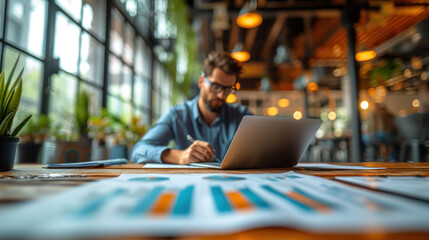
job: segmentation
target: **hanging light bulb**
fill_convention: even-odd
[[[249,60],[250,58],[250,53],[244,50],[243,48],[243,44],[240,42],[238,42],[234,47],[232,53],[231,52],[231,57],[235,59],[240,62],[245,62]]]
[[[243,28],[253,28],[258,26],[262,23],[262,19],[263,20],[261,15],[255,11],[257,2],[255,1],[257,0],[252,0],[249,4],[245,4],[242,8],[239,13],[239,15],[236,20],[237,25]]]
[[[364,45],[359,49],[361,50],[357,52],[355,56],[355,59],[360,62],[364,61],[368,61],[374,59],[376,56],[376,52],[373,50],[368,50]]]

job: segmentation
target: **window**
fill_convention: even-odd
[[[73,17],[75,20],[79,22],[81,18],[81,13],[82,1],[80,0],[56,0],[56,2],[58,5],[60,7]]]
[[[105,22],[106,14],[105,16],[106,8],[106,1],[88,0],[83,0],[82,19],[82,24],[84,28],[92,33],[97,36],[99,40],[105,41]]]
[[[40,0],[23,1],[25,0],[8,1],[8,12],[4,12],[5,0],[0,0],[0,35],[5,38],[0,43],[0,54],[3,63],[1,67],[9,73],[19,54],[20,58],[14,77],[17,77],[21,69],[25,66],[23,74],[23,87],[20,107],[17,116],[18,122],[30,113],[38,113],[41,102],[41,94],[44,63],[42,58],[44,53],[44,42],[46,15],[46,1]],[[3,36],[4,24],[8,25],[6,34]],[[3,21],[6,14],[6,22]],[[22,51],[16,50],[21,49]]]
[[[43,57],[44,53],[43,49],[44,45],[46,10],[46,1],[42,0],[33,0],[29,1],[20,0],[8,1],[7,25],[6,40],[39,57]]]
[[[60,73],[52,76],[51,86],[50,109],[50,114],[52,117],[52,121],[54,126],[60,126],[63,133],[71,133],[74,129],[74,118],[75,106],[77,94],[77,86],[78,80],[77,78],[66,73],[62,71]]]
[[[61,133],[71,133],[74,129],[74,116],[77,93],[83,88],[91,94],[91,113],[95,113],[101,109],[103,97],[107,98],[106,108],[129,124],[132,115],[143,117],[143,122],[149,125],[152,121],[152,100],[155,104],[156,119],[170,107],[172,93],[172,80],[162,64],[158,62],[157,69],[157,82],[156,95],[152,95],[153,75],[153,47],[146,41],[152,28],[149,24],[154,16],[152,6],[159,5],[157,10],[163,19],[157,20],[168,34],[167,38],[175,35],[175,29],[168,31],[169,24],[165,17],[166,13],[167,1],[137,0],[129,0],[113,1],[111,12],[111,29],[106,33],[106,20],[107,0],[0,0],[0,58],[2,62],[2,68],[10,69],[16,58],[20,54],[19,67],[25,65],[22,99],[17,118],[23,117],[30,113],[38,114],[42,111],[51,115],[54,124],[61,126]],[[44,76],[46,64],[51,64],[50,58],[59,58],[59,72],[49,76]],[[107,57],[109,68],[108,77],[104,75],[104,65]],[[110,37],[110,45],[106,47],[106,34]],[[53,39],[53,43],[49,45],[45,44],[47,39]],[[47,22],[48,14],[53,14],[51,22]],[[41,98],[49,94],[49,103]],[[45,56],[45,51],[52,52],[52,56]],[[108,85],[104,87],[105,77]],[[51,6],[54,11],[48,13]],[[52,23],[54,28],[47,28]],[[5,8],[6,2],[8,7],[6,12]],[[110,51],[106,55],[106,48]],[[127,18],[122,13],[128,14]]]
[[[81,37],[81,50],[80,57],[81,57],[79,66],[80,76],[87,81],[91,82],[99,86],[103,86],[103,82],[102,75],[103,77],[104,51],[104,46],[88,34],[84,32]]]
[[[5,0],[0,0],[0,40],[3,36],[3,17],[5,13],[4,12],[5,6],[4,8]],[[0,46],[1,48],[1,44]]]
[[[110,50],[114,53],[119,56],[122,56],[123,48],[124,43],[122,35],[123,30],[122,28],[124,20],[122,16],[117,9],[113,9],[112,12],[111,28],[110,35]]]
[[[78,67],[79,47],[79,39],[80,31],[78,26],[69,19],[63,14],[61,12],[57,12],[56,17],[55,37],[54,52],[54,56],[60,58],[60,68],[68,72],[73,74],[77,74]]]
[[[143,122],[146,124],[150,124],[150,109],[151,87],[150,83],[151,79],[151,51],[142,38],[137,38],[136,42],[135,55],[135,70],[136,74],[134,78],[134,85],[133,90],[134,102],[136,106],[136,112],[143,117]],[[142,109],[138,111],[137,109]]]
[[[23,81],[23,85],[21,101],[18,114],[17,115],[18,121],[22,116],[22,119],[26,117],[29,113],[36,114],[39,108],[40,102],[40,93],[42,82],[43,68],[43,64],[39,61],[25,54],[19,52],[9,47],[5,47],[5,53],[3,57],[4,67],[6,73],[10,73],[11,70],[19,54],[20,55],[20,59],[12,79],[16,79],[20,71],[24,68],[24,71],[22,77]]]
[[[171,99],[172,91],[171,82],[172,80],[168,73],[163,66],[159,61],[155,61],[154,67],[153,94],[153,101],[154,117],[154,121],[166,113],[171,106]]]

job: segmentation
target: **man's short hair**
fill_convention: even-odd
[[[231,57],[229,53],[223,52],[211,52],[208,56],[204,61],[204,74],[207,76],[211,76],[214,69],[217,68],[221,69],[221,70],[227,74],[235,74],[236,76],[236,81],[238,81],[240,73],[241,73],[242,69],[242,67],[238,61]]]

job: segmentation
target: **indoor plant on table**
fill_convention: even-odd
[[[28,116],[13,129],[13,121],[18,109],[21,98],[22,90],[22,80],[23,68],[15,80],[12,80],[19,58],[19,55],[7,79],[5,77],[5,71],[2,71],[0,78],[0,151],[2,156],[0,162],[0,171],[8,171],[12,169],[14,164],[17,145],[19,141],[18,134],[32,116]]]
[[[81,89],[78,94],[76,101],[75,107],[74,120],[75,132],[71,134],[60,134],[59,132],[55,134],[56,141],[55,141],[53,149],[55,149],[54,153],[52,157],[48,157],[50,163],[59,163],[78,162],[89,161],[91,156],[91,145],[92,139],[88,137],[89,129],[88,125],[89,121],[90,113],[90,97],[89,93],[85,90]],[[45,148],[51,148],[51,146],[48,146]],[[53,143],[48,143],[50,145]]]
[[[51,137],[51,121],[48,115],[41,114],[37,116],[33,116],[30,120],[22,130],[20,136],[20,143],[18,144],[17,159],[17,163],[28,162],[41,162],[41,151],[43,142]]]

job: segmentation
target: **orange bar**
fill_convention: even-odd
[[[296,192],[290,192],[286,194],[288,195],[288,196],[309,206],[321,212],[326,213],[330,211],[329,207],[322,204],[314,201]]]
[[[229,192],[225,194],[228,196],[228,197],[233,206],[238,210],[249,210],[253,207],[252,206],[239,192]]]
[[[169,192],[165,193],[160,196],[158,201],[151,210],[150,213],[150,215],[166,215],[169,211],[171,207],[171,204],[175,196],[175,194],[173,193],[167,193]]]

